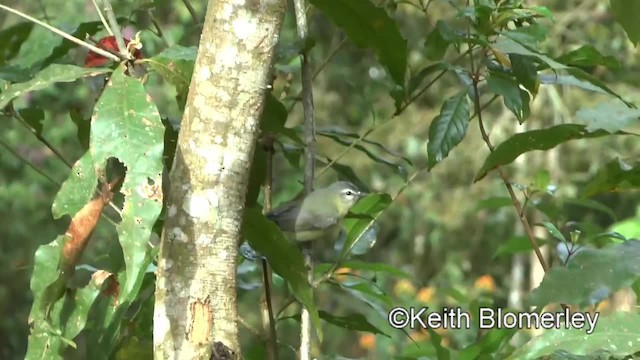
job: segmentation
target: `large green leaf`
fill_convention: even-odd
[[[577,121],[587,126],[587,131],[592,132],[601,129],[610,133],[614,133],[624,129],[632,125],[640,123],[640,109],[631,108],[620,101],[609,101],[600,103],[593,108],[584,108],[579,110],[576,114]]]
[[[382,65],[386,67],[395,83],[404,88],[407,63],[407,42],[402,36],[395,21],[388,15],[384,9],[376,6],[370,0],[351,0],[347,1],[337,0],[310,0],[311,4],[320,10],[339,27],[344,30],[353,43],[362,48],[369,48],[375,51]]]
[[[99,174],[104,174],[107,158],[117,158],[126,166],[127,171],[120,190],[126,196],[121,215],[122,219],[116,228],[123,252],[126,269],[118,275],[119,291],[113,305],[93,306],[101,311],[100,321],[94,322],[93,329],[88,338],[91,356],[97,358],[105,358],[115,348],[123,315],[138,294],[145,273],[155,254],[146,247],[162,205],[161,189],[162,180],[163,126],[156,107],[140,81],[124,75],[122,67],[114,72],[108,85],[97,102],[92,119],[90,149],[74,166],[69,177],[63,184],[55,199],[52,209],[55,219],[65,215],[74,215],[92,198]]]
[[[627,312],[617,312],[607,316],[599,316],[595,330],[590,334],[586,334],[584,329],[567,328],[556,329],[545,330],[541,335],[537,336],[524,345],[518,348],[508,359],[529,360],[537,359],[551,354],[559,350],[563,350],[574,355],[586,355],[601,351],[606,351],[608,355],[620,358],[630,355],[640,351],[640,326],[640,314]]]
[[[522,154],[534,150],[547,150],[566,142],[577,139],[594,138],[609,135],[606,131],[602,131],[588,132],[584,125],[572,124],[561,124],[549,128],[529,131],[516,134],[499,145],[487,158],[473,181],[477,182],[482,179],[490,171],[500,166],[509,164]]]
[[[322,331],[318,311],[313,298],[313,291],[308,279],[308,272],[302,254],[298,248],[286,239],[277,225],[266,218],[258,208],[249,208],[245,210],[243,228],[244,236],[255,251],[266,257],[274,272],[279,275],[289,283],[296,298],[308,310],[318,335],[322,340]]]
[[[562,55],[555,60],[570,66],[583,67],[592,67],[598,65],[602,65],[612,69],[616,69],[621,67],[620,62],[614,57],[601,54],[597,49],[590,45],[584,45],[579,48],[568,53]]]
[[[640,240],[629,240],[622,243],[612,245],[599,249],[591,247],[584,247],[572,255],[566,267],[554,267],[546,274],[540,286],[532,291],[528,300],[530,306],[545,306],[550,303],[559,303],[585,305],[592,305],[599,298],[598,293],[603,291],[612,292],[624,287],[629,286],[640,276],[640,262],[637,261],[640,256]]]
[[[36,74],[33,79],[26,82],[13,84],[0,94],[0,109],[4,108],[9,102],[18,97],[26,94],[31,91],[35,91],[44,89],[58,82],[71,82],[83,77],[92,76],[110,72],[111,70],[107,68],[84,68],[72,65],[53,64]]]
[[[429,169],[433,168],[437,164],[447,157],[450,151],[463,140],[467,132],[469,121],[469,113],[468,104],[465,92],[461,92],[446,100],[442,105],[439,115],[433,121],[429,129],[429,141],[427,146]]]
[[[392,198],[387,194],[379,194],[376,193],[368,195],[359,201],[351,210],[352,214],[363,215],[371,218],[347,218],[345,221],[345,229],[347,237],[339,258],[341,261],[345,259],[355,244],[365,233],[367,229],[373,225],[375,218],[391,204]]]
[[[184,47],[176,45],[166,49],[155,56],[147,60],[151,69],[160,74],[167,82],[175,87],[177,93],[176,97],[180,109],[184,109],[193,71],[195,61],[197,54],[197,47]]]
[[[79,47],[79,45],[61,37],[61,43],[55,47],[49,56],[43,62],[42,66],[45,67],[66,55],[71,49]],[[104,27],[101,21],[92,21],[90,22],[86,22],[79,24],[71,34],[73,36],[80,39],[84,39],[97,33]],[[118,22],[121,23],[127,22],[127,18],[118,18]]]
[[[410,278],[413,276],[401,270],[400,270],[393,266],[382,263],[372,263],[368,262],[351,260],[352,261],[347,261],[340,264],[341,267],[348,268],[354,270],[368,271],[378,273],[386,273],[393,276],[405,278]],[[327,263],[322,263],[324,264],[319,264],[314,267],[314,271],[317,274],[321,274],[329,270],[335,264]]]
[[[599,170],[589,181],[584,187],[583,194],[588,197],[598,194],[607,192],[634,189],[640,188],[640,165],[636,163],[628,163],[619,159],[615,159],[607,164],[604,168]]]
[[[640,13],[640,3],[632,0],[610,0],[611,10],[618,22],[624,29],[632,43],[636,46],[640,41],[640,24],[636,15]]]

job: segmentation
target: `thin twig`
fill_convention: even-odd
[[[102,12],[100,8],[100,7],[96,1],[97,0],[92,0],[92,2],[104,27],[108,34],[112,36],[114,35]]]
[[[262,319],[263,331],[265,338],[265,347],[267,350],[268,359],[273,360],[278,360],[277,336],[274,317],[271,291],[273,282],[272,272],[267,260],[263,256],[262,261],[262,265],[264,292],[261,297],[260,303]],[[274,140],[271,134],[266,134],[264,138],[264,147],[266,154],[266,174],[264,182],[264,200],[263,213],[268,213],[272,207],[272,191],[273,169],[273,157],[274,151],[273,142]]]
[[[119,52],[122,57],[129,60],[133,58],[132,52],[129,52],[126,45],[118,22],[110,2],[110,0],[102,0],[102,8],[110,25],[110,27],[115,37]]]
[[[166,46],[169,46],[169,43],[165,37],[164,34],[155,17],[152,13],[153,12],[149,11],[151,22],[156,30],[157,34],[158,37],[163,41]]]
[[[36,138],[41,142],[65,164],[68,168],[72,168],[72,164],[46,139],[39,133],[17,112],[11,106],[6,110],[9,114],[20,122],[27,130],[31,131]]]
[[[189,0],[182,0],[184,4],[191,16],[195,23],[197,24],[200,22],[199,20],[196,12],[192,5],[190,4]]]
[[[7,11],[24,18],[49,30],[56,34],[61,36],[68,40],[86,48],[98,54],[115,61],[120,61],[120,58],[116,55],[79,39],[60,30],[43,22],[21,12],[1,4],[0,3],[0,8]]]
[[[313,191],[313,187],[315,160],[315,128],[313,112],[314,108],[313,100],[312,85],[313,77],[309,62],[309,57],[305,50],[301,55],[301,62],[302,98],[304,117],[305,149],[305,170],[304,177],[305,193],[308,194]],[[309,311],[303,305],[301,316],[300,360],[310,360],[311,342],[311,320]],[[294,0],[294,5],[298,37],[303,44],[307,40],[308,26],[306,16],[306,6],[304,0]],[[313,261],[312,257],[313,249],[313,242],[308,242],[303,245],[304,260],[308,273],[308,280],[311,284],[313,280]]]
[[[345,36],[335,48],[333,48],[327,56],[314,72],[311,80],[315,80],[322,71],[331,61],[342,47],[346,44],[347,39]],[[303,89],[302,88],[294,98],[292,103],[287,110],[288,113],[290,113],[301,98]]]
[[[27,159],[14,150],[7,144],[1,139],[0,140],[0,145],[1,145],[8,151],[13,155],[31,168],[39,174],[41,175],[57,186],[61,186],[61,184],[57,181],[49,176]]]

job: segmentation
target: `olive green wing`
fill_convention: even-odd
[[[339,222],[339,218],[332,216],[328,216],[312,209],[308,207],[301,206],[301,202],[298,201],[285,204],[273,210],[266,215],[268,219],[276,223],[282,231],[291,232],[296,232],[318,230],[325,229]],[[300,210],[304,207],[304,211]]]

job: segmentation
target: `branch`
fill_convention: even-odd
[[[92,0],[92,2],[104,27],[108,34],[112,36],[114,35],[102,12],[100,8],[100,7],[96,1],[97,0]]]
[[[86,48],[98,54],[115,61],[120,61],[119,57],[107,51],[86,42],[79,39],[41,21],[36,19],[17,10],[11,8],[4,5],[0,4],[0,8],[19,16],[24,18],[49,30],[61,36],[70,41]]]
[[[313,101],[312,86],[313,77],[309,62],[309,58],[307,53],[301,54],[302,90],[302,98],[304,114],[305,154],[306,163],[304,177],[305,193],[308,194],[313,191],[315,152],[315,130],[313,113],[314,107]],[[303,307],[301,315],[301,329],[300,360],[310,360],[311,340],[311,321],[308,309]],[[306,14],[306,6],[304,0],[294,0],[294,4],[298,37],[303,44],[307,38],[308,28]],[[313,241],[303,245],[304,260],[307,267],[309,283],[313,282],[313,262],[312,258],[313,246]]]
[[[546,274],[549,270],[548,266],[541,251],[528,220],[523,211],[523,208],[515,193],[508,177],[500,165],[497,170],[505,185],[521,222],[524,228],[528,238],[541,265]],[[490,151],[493,152],[494,148],[485,129],[482,116],[482,109],[480,103],[480,97],[478,87],[480,73],[479,69],[476,70],[472,52],[469,53],[471,71],[472,85],[474,94],[473,99],[475,111],[477,115],[479,128],[483,139]]]
[[[271,292],[273,281],[272,273],[270,267],[266,258],[261,257],[263,275],[264,291],[261,297],[260,304],[265,345],[269,360],[278,360],[277,334],[276,331]],[[268,213],[272,207],[272,190],[273,168],[273,156],[274,152],[273,143],[273,138],[270,133],[265,135],[264,142],[264,146],[266,154],[266,173],[264,185],[264,199],[263,214]]]
[[[199,23],[199,22],[196,11],[195,10],[189,1],[190,0],[182,0],[185,6],[190,14],[192,18],[196,24]]]
[[[119,52],[122,57],[130,60],[134,58],[131,52],[129,52],[125,43],[120,27],[118,23],[111,5],[110,0],[102,0],[103,10],[106,15],[109,24],[117,43]]]

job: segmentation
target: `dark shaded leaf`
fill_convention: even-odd
[[[90,119],[86,119],[83,117],[78,109],[72,108],[69,113],[71,119],[77,127],[76,136],[84,151],[89,150],[90,130],[91,124]]]
[[[563,200],[565,204],[578,206],[598,211],[609,216],[614,222],[617,221],[616,216],[612,209],[605,205],[597,201],[589,199],[583,198],[568,198]]]
[[[258,208],[247,208],[245,212],[243,228],[244,235],[253,249],[267,258],[274,271],[289,283],[294,294],[298,300],[309,312],[319,338],[322,339],[322,332],[319,315],[313,297],[313,292],[307,276],[308,272],[301,251],[286,239],[277,225],[266,218]]]
[[[263,133],[269,132],[275,134],[280,134],[286,136],[296,144],[303,145],[304,143],[298,135],[293,129],[285,127],[288,115],[288,113],[284,105],[279,101],[270,93],[265,98],[265,103],[261,123],[261,129]]]
[[[438,20],[435,28],[431,30],[425,41],[425,45],[426,55],[427,59],[434,61],[438,61],[443,58],[447,50],[449,45],[449,40],[445,39],[439,28],[437,24],[444,23],[442,20]]]
[[[507,197],[491,197],[493,198],[484,199],[480,201],[476,204],[475,210],[486,209],[496,209],[504,207],[508,207],[513,205],[511,198]]]
[[[514,236],[499,246],[493,256],[494,259],[505,255],[512,255],[518,253],[525,252],[529,252],[533,250],[531,242],[527,236]],[[542,239],[536,239],[539,246],[542,246],[548,242]]]
[[[488,331],[481,339],[461,350],[457,359],[462,360],[471,360],[478,359],[481,354],[491,354],[498,350],[502,345],[510,340],[516,333],[517,329],[495,328]],[[494,357],[498,359],[502,357],[496,356]]]
[[[546,129],[534,130],[516,134],[499,145],[487,158],[475,178],[474,182],[481,180],[490,171],[500,166],[509,164],[522,154],[534,150],[547,150],[566,142],[577,139],[595,138],[609,135],[606,131],[587,132],[585,125],[571,124],[561,124]]]
[[[247,208],[256,207],[257,201],[261,188],[265,181],[267,166],[267,153],[263,147],[258,144],[255,148],[249,177],[249,182],[245,202],[245,207]]]
[[[42,67],[45,67],[51,64],[57,60],[63,57],[72,49],[79,47],[76,43],[70,41],[63,38],[61,40],[61,44],[54,48],[50,55],[43,61]],[[104,27],[101,21],[92,21],[80,24],[71,34],[73,36],[79,39],[84,39],[97,33]],[[126,18],[118,18],[117,21],[121,24],[129,22]]]
[[[388,69],[389,73],[396,84],[404,88],[407,63],[407,42],[402,36],[395,21],[388,15],[384,9],[374,5],[368,0],[351,0],[347,1],[335,0],[310,0],[311,4],[320,10],[339,27],[344,30],[354,44],[362,48],[370,48],[375,51],[381,63]]]
[[[390,336],[383,332],[368,321],[364,315],[355,313],[343,316],[336,316],[324,311],[320,311],[319,314],[321,319],[324,320],[333,325],[350,330],[362,331],[371,333],[376,334],[380,334],[390,338]]]
[[[595,330],[590,334],[586,334],[585,329],[567,328],[545,330],[542,334],[537,336],[516,350],[508,359],[528,360],[539,359],[560,350],[576,355],[591,355],[595,352],[622,358],[640,351],[640,329],[637,325],[640,321],[640,315],[632,312],[624,312],[620,311],[607,316],[600,314]],[[609,359],[608,355],[602,359]],[[558,357],[563,359],[567,357]]]
[[[585,186],[582,192],[584,196],[589,197],[602,193],[640,188],[640,165],[635,163],[630,164],[619,159],[617,159],[608,163],[603,169],[599,170]]]
[[[531,24],[533,25],[519,27],[515,29],[503,31],[502,34],[518,42],[532,47],[545,40],[549,31],[548,28],[540,24]]]
[[[37,134],[41,134],[42,130],[43,130],[44,112],[42,109],[36,108],[26,108],[18,111],[19,115],[34,129]]]
[[[54,64],[39,72],[33,79],[26,82],[13,84],[0,94],[0,109],[4,108],[12,100],[29,92],[44,89],[58,82],[72,82],[79,78],[97,75],[112,71],[107,68],[93,68],[89,69],[70,65],[64,65]]]
[[[432,122],[429,129],[429,141],[427,146],[429,169],[431,169],[438,163],[448,156],[449,152],[460,143],[466,134],[469,122],[469,113],[468,104],[465,92],[461,92],[446,100],[441,107],[440,113]]]
[[[517,54],[509,54],[513,73],[518,82],[526,89],[535,96],[538,91],[539,83],[537,73],[537,68],[533,60],[529,57]]]
[[[30,22],[22,22],[0,31],[0,66],[4,65],[8,61],[14,58],[18,53],[22,45],[29,36],[33,28],[34,24]]]
[[[631,42],[636,46],[640,41],[640,24],[636,15],[640,12],[640,3],[636,1],[622,0],[610,0],[611,10],[615,17],[618,23],[622,26]]]
[[[604,288],[612,292],[624,287],[630,286],[640,275],[640,264],[637,260],[640,255],[640,240],[630,240],[625,242],[608,246],[600,249],[584,246],[572,255],[566,267],[553,267],[545,276],[540,286],[532,291],[528,300],[529,305],[543,307],[550,303],[576,304],[582,306],[593,305],[594,294]]]
[[[530,113],[529,104],[529,97],[528,93],[520,88],[518,82],[505,74],[494,71],[491,71],[487,82],[489,89],[497,95],[502,96],[505,106],[515,115],[521,125],[526,120]]]

